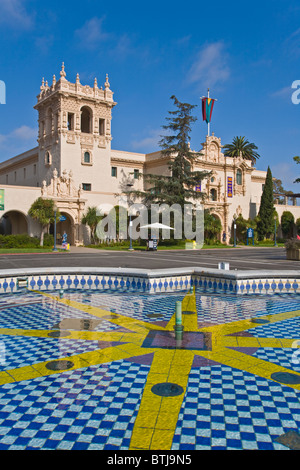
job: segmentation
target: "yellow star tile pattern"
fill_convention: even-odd
[[[97,340],[103,342],[118,342],[118,345],[105,347],[99,349],[61,358],[56,361],[62,365],[62,360],[72,364],[67,370],[74,370],[150,354],[153,358],[141,399],[138,414],[135,421],[130,443],[130,449],[147,450],[170,450],[180,411],[188,384],[189,376],[195,356],[199,356],[233,368],[248,372],[269,380],[274,380],[271,375],[278,372],[289,373],[300,378],[299,373],[239,351],[233,348],[253,347],[258,348],[291,348],[296,338],[263,338],[238,335],[243,332],[247,332],[258,325],[249,319],[198,328],[195,289],[184,297],[182,304],[183,320],[183,336],[194,333],[201,334],[198,339],[209,338],[209,347],[198,347],[197,338],[187,347],[182,347],[182,343],[173,341],[173,346],[165,347],[163,341],[174,336],[175,312],[167,324],[163,326],[135,319],[100,308],[65,298],[60,298],[44,292],[43,295],[100,319],[105,319],[118,327],[122,327],[122,331],[101,332],[95,331],[69,331],[69,338],[75,340]],[[0,385],[63,372],[65,369],[49,369],[49,360],[30,365],[0,372]],[[7,335],[49,338],[49,334],[58,330],[17,329],[1,328],[0,335]],[[270,323],[278,322],[300,316],[300,311],[261,316],[259,320],[266,320]],[[160,384],[176,385],[182,391],[174,395],[159,395],[154,392],[154,386]],[[149,335],[162,335],[162,342],[148,341]],[[284,384],[300,391],[300,384]]]

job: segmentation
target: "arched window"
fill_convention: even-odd
[[[99,135],[104,136],[105,134],[105,119],[101,119],[103,118],[99,119]]]
[[[67,126],[69,131],[73,131],[74,129],[74,113],[68,113],[68,117]]]
[[[92,131],[92,115],[91,110],[87,107],[83,107],[81,110],[81,132],[86,133],[91,133]]]
[[[40,137],[44,137],[45,131],[45,123],[46,122],[42,121],[40,123]]]
[[[217,190],[215,189],[211,189],[210,192],[210,200],[213,201],[217,201]]]
[[[84,153],[84,163],[90,163],[91,161],[90,153],[87,151]]]
[[[239,169],[237,169],[236,176],[236,182],[238,185],[242,185],[242,171]]]
[[[53,116],[52,109],[50,108],[48,108],[46,118],[46,134],[51,134],[52,132]]]
[[[49,151],[46,151],[45,156],[45,165],[51,165],[51,155]]]

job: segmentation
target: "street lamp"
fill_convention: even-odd
[[[56,204],[55,202],[53,207],[54,213],[54,247],[52,251],[56,252],[57,251],[58,251],[56,247],[56,217],[58,209],[57,205]]]
[[[130,242],[129,251],[133,251],[132,240],[132,223],[131,214],[129,210],[129,236]],[[127,186],[129,188],[133,187],[133,183],[127,183],[126,187]]]
[[[234,247],[236,247],[236,215],[233,216],[234,224]]]
[[[277,219],[276,214],[274,217],[274,246],[277,246],[276,237],[276,233],[277,229],[276,225]]]

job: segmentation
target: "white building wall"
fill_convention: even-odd
[[[25,186],[37,186],[39,183],[38,154],[38,148],[35,148],[24,153],[10,159],[4,162],[0,163],[0,184],[18,185]]]
[[[4,189],[4,210],[0,210],[0,220],[4,216],[12,212],[21,213],[25,218],[27,223],[28,229],[28,235],[40,237],[40,225],[30,217],[28,215],[28,211],[32,204],[37,198],[41,196],[41,189],[37,187],[22,186],[8,185],[0,185],[0,189]]]

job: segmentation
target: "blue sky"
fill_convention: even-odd
[[[1,52],[0,77],[6,84],[6,105],[0,105],[0,162],[37,145],[37,112],[33,109],[43,76],[51,83],[53,74],[58,78],[63,60],[68,80],[74,82],[78,72],[81,83],[92,85],[96,76],[99,86],[104,84],[106,72],[117,104],[113,111],[112,132],[114,149],[143,152],[159,150],[158,143],[168,111],[173,109],[170,96],[174,94],[181,101],[198,105],[194,112],[198,118],[192,129],[191,147],[199,151],[208,129],[201,116],[200,96],[206,95],[209,86],[211,96],[218,99],[213,112],[211,128],[224,144],[230,143],[235,136],[240,135],[255,143],[261,156],[257,163],[257,169],[267,169],[268,164],[274,176],[282,179],[285,188],[300,192],[300,185],[292,182],[300,173],[300,168],[293,160],[293,156],[299,155],[300,121],[300,106],[291,102],[293,80],[300,80],[300,6],[298,1],[281,0],[223,1],[139,1],[110,1],[102,2],[91,0],[81,2],[54,0],[44,3],[34,0],[0,0],[0,48]]]

